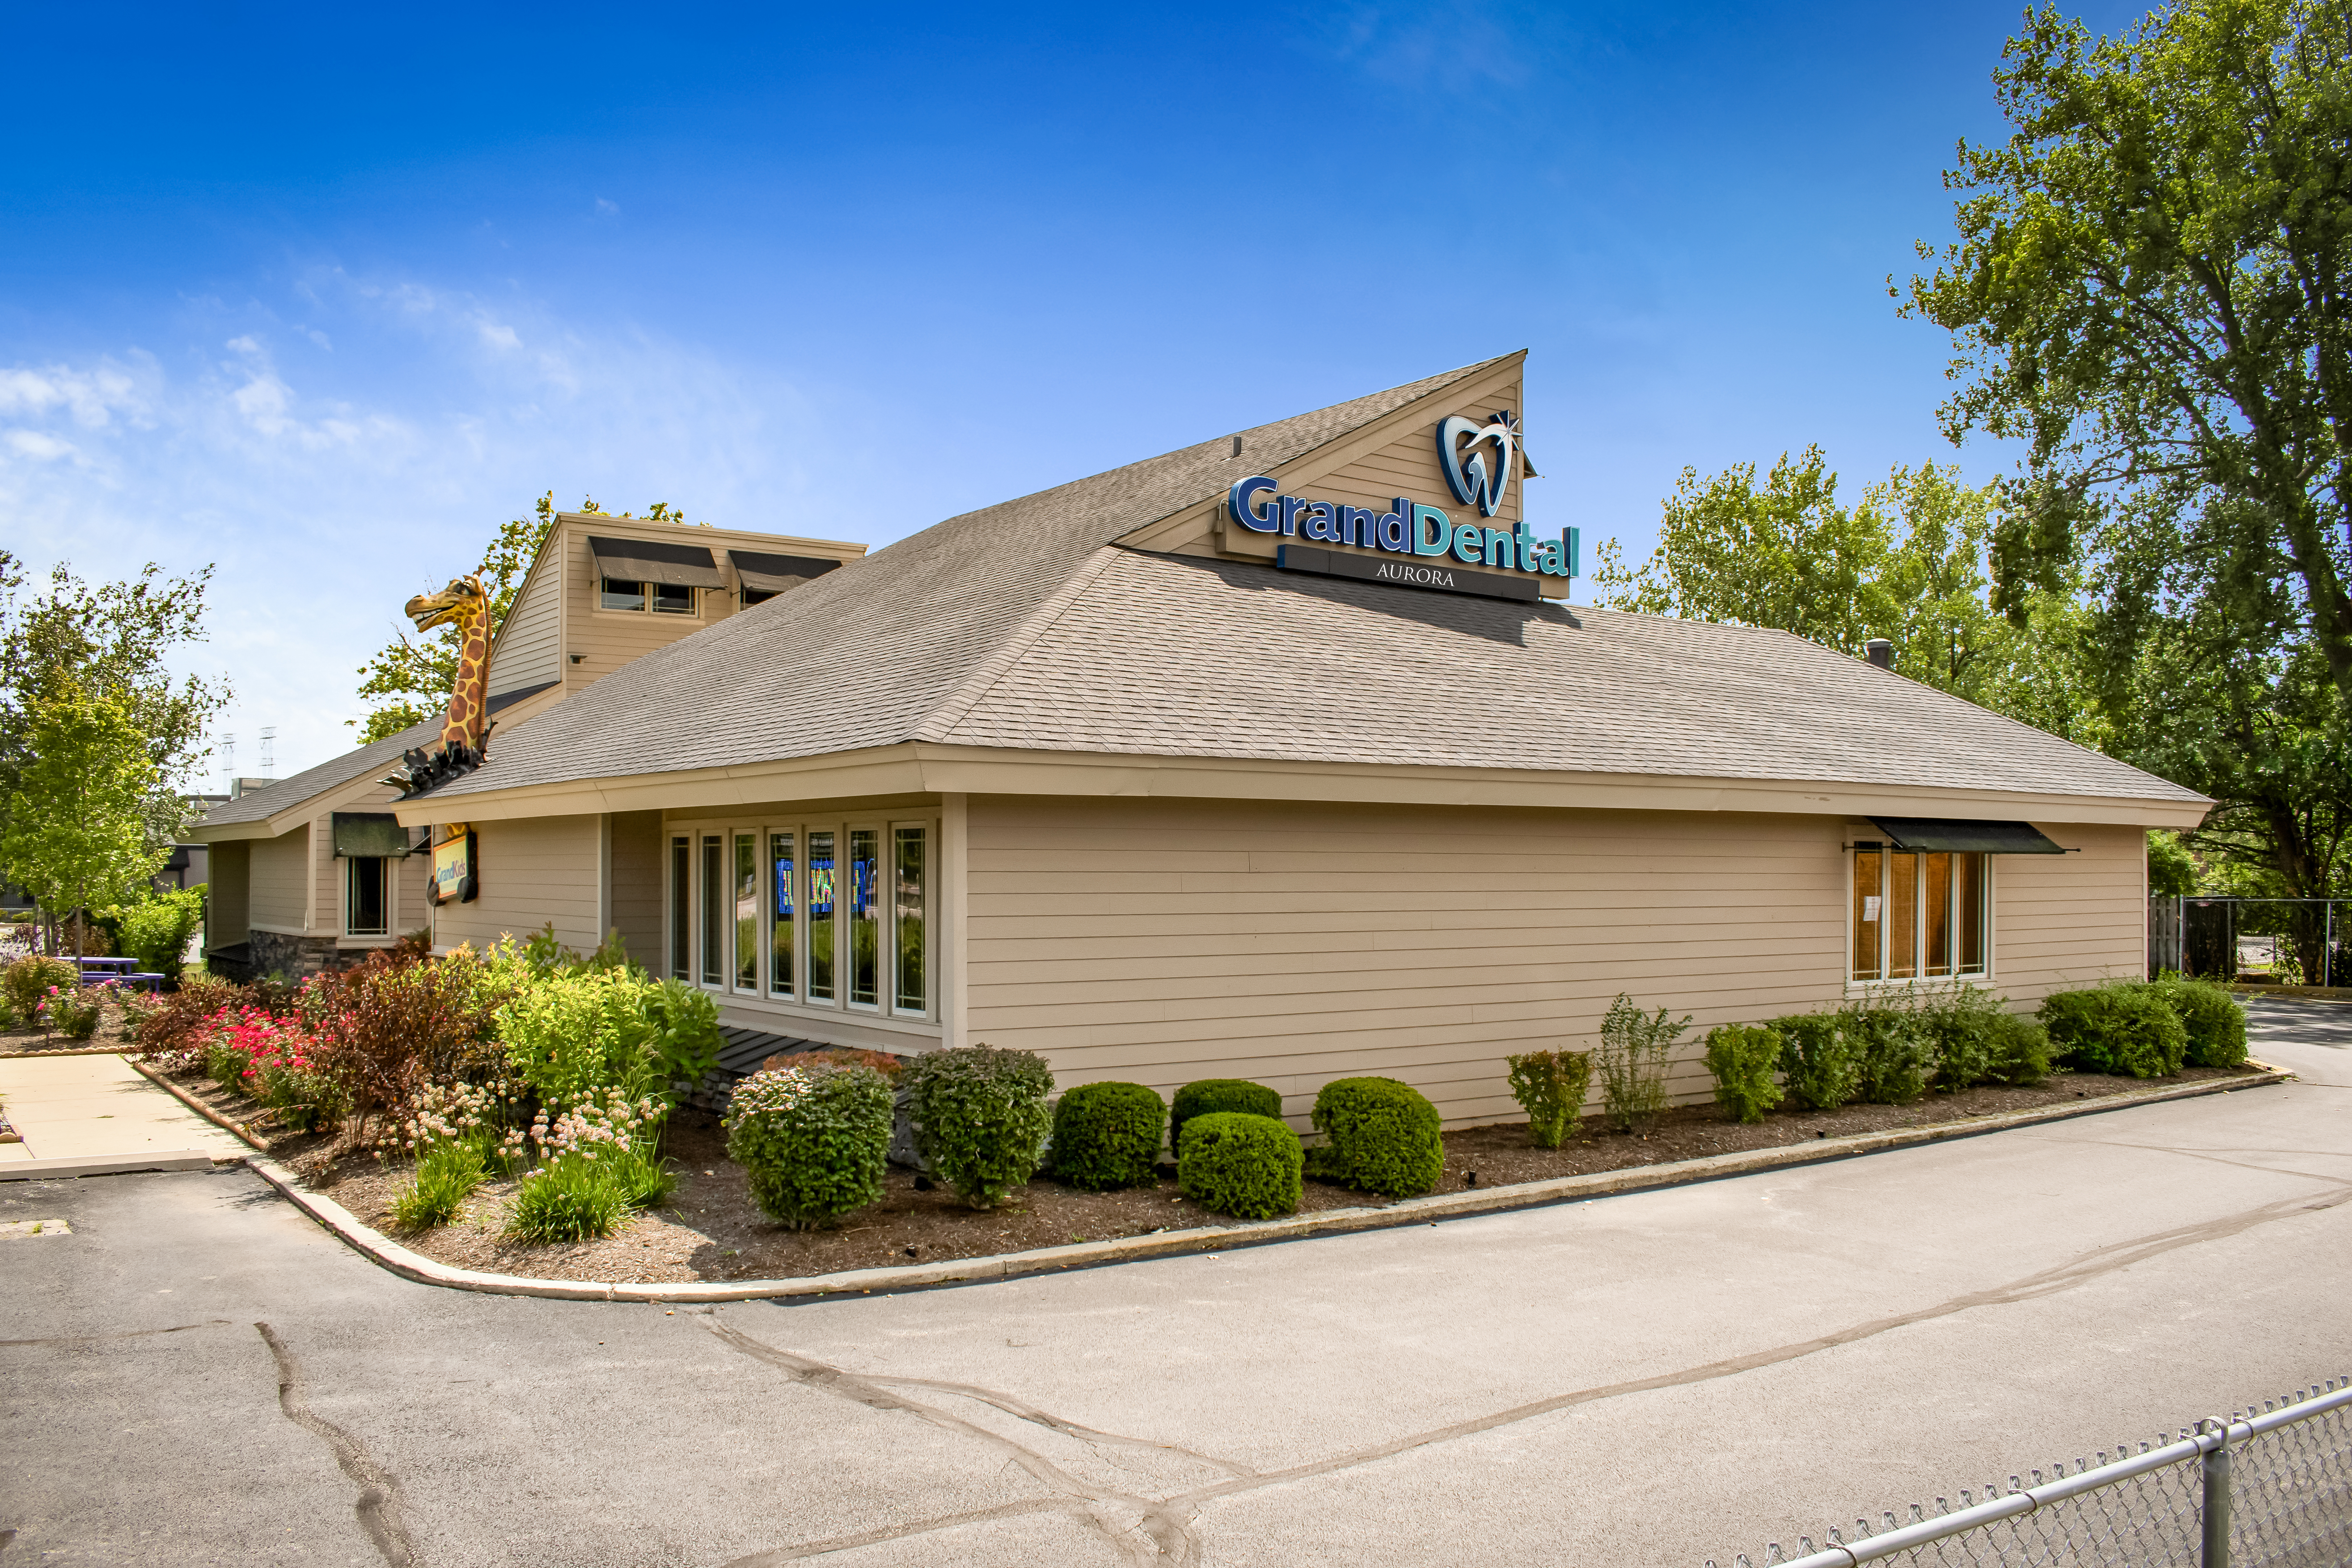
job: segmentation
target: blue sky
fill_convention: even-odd
[[[887,543],[943,517],[1248,426],[1526,346],[1531,518],[1644,550],[1675,478],[1821,442],[1852,489],[1901,463],[1958,460],[1979,480],[2006,468],[1997,448],[1950,449],[1936,428],[1948,340],[1895,314],[1885,283],[1950,225],[1940,177],[1956,139],[2000,132],[1988,79],[2018,5],[1890,7],[1464,5],[662,9],[51,8],[15,18],[0,186],[0,542],[39,571],[64,558],[87,576],[217,563],[212,641],[189,664],[234,681],[240,771],[253,772],[257,728],[276,726],[279,776],[347,745],[358,664],[391,634],[406,596],[472,564],[490,531],[541,493],[639,510],[658,499],[711,523]],[[2133,15],[2114,5],[2083,13],[2096,30]]]

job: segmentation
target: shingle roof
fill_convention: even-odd
[[[1499,361],[1488,361],[1244,432],[1244,457],[1234,457],[1230,435],[947,521],[631,662],[509,736],[494,739],[485,768],[436,792],[437,798],[566,780],[699,768],[895,743],[913,737],[998,655],[1016,646],[1023,623],[1045,610],[1102,545],[1226,489],[1237,478],[1273,470],[1418,399],[1474,377]]]
[[[1244,458],[1223,438],[951,520],[629,664],[494,745],[486,767],[438,793],[448,797],[541,784],[735,765],[918,741],[1029,750],[1853,783],[2196,802],[2192,791],[1781,632],[1437,594],[1123,548],[1110,542],[1485,370],[1490,362],[1244,433]]]

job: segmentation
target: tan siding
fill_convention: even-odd
[[[1234,1073],[1274,1084],[1297,1117],[1328,1079],[1370,1071],[1414,1082],[1455,1122],[1516,1117],[1502,1058],[1528,1048],[1590,1047],[1601,1013],[1618,991],[1696,1016],[1689,1051],[1669,1081],[1685,1098],[1707,1092],[1696,1043],[1706,1026],[1837,1003],[1843,947],[1841,825],[1822,818],[976,798],[970,804],[970,981],[973,1039],[1044,1051],[1065,1083],[1123,1077],[1169,1091],[1194,1078]]]
[[[472,903],[445,903],[435,913],[435,942],[437,950],[467,943],[484,948],[506,933],[522,937],[552,921],[558,940],[583,952],[598,944],[600,820],[595,815],[487,823],[478,826],[479,897]]]
[[[2045,823],[2036,825],[2056,843],[2081,852],[2058,856],[2004,856],[1996,860],[1994,880],[1994,985],[2016,1005],[2034,1004],[2050,992],[2117,977],[2140,977],[2146,973],[2146,835],[2137,827]]]
[[[613,814],[610,819],[612,883],[609,895],[610,917],[632,959],[657,974],[663,973],[665,866],[662,814],[657,811]]]
[[[250,840],[247,920],[249,926],[297,933],[304,931],[310,885],[310,831],[307,824],[274,838]]]
[[[433,863],[428,850],[394,863],[396,884],[396,904],[393,932],[396,937],[429,929],[431,919],[429,894]]]
[[[1362,1072],[1395,1076],[1422,1088],[1453,1123],[1517,1118],[1502,1058],[1517,1050],[1592,1047],[1601,1016],[1618,991],[1695,1018],[1668,1084],[1685,1100],[1710,1093],[1700,1055],[1706,1027],[1837,1005],[1843,995],[1845,826],[1837,819],[1783,816],[1445,809],[972,797],[970,809],[969,976],[972,1039],[1040,1050],[1064,1083],[1127,1078],[1169,1092],[1191,1079],[1231,1074],[1269,1082],[1297,1119],[1328,1079]],[[1997,984],[2021,1005],[2057,984],[2135,970],[2142,946],[2136,828],[2057,829],[2083,856],[2006,858],[1996,874]]]
[[[559,571],[537,572],[509,613],[493,652],[488,691],[492,695],[561,679],[560,614],[562,585]]]
[[[250,924],[251,841],[231,840],[209,845],[207,855],[207,946],[226,947],[247,941]]]

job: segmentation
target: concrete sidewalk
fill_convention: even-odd
[[[203,1120],[140,1075],[119,1055],[0,1058],[0,1107],[23,1141],[0,1145],[0,1175],[10,1174],[7,1165],[63,1160],[110,1162],[198,1152],[219,1160],[242,1156],[247,1148],[231,1134]]]

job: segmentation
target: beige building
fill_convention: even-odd
[[[392,810],[405,827],[471,847],[475,899],[433,907],[441,948],[542,926],[583,950],[615,930],[638,961],[713,992],[740,1069],[793,1039],[911,1051],[976,1041],[1039,1050],[1064,1083],[1247,1076],[1276,1086],[1296,1115],[1332,1077],[1381,1072],[1415,1083],[1456,1123],[1512,1116],[1504,1057],[1535,1047],[1585,1047],[1619,992],[1696,1018],[1676,1089],[1704,1092],[1696,1044],[1703,1027],[1966,979],[2027,1005],[2049,990],[2143,969],[2146,828],[2195,824],[2210,803],[2162,780],[1787,634],[1616,614],[1561,603],[1577,541],[1522,525],[1521,355],[1512,355],[1183,449],[950,521],[646,653],[499,729],[482,770]],[[545,649],[623,659],[635,644],[584,641],[560,628],[505,680],[568,679]]]
[[[435,741],[444,721],[440,716],[283,781],[242,780],[236,796],[210,809],[192,835],[209,858],[206,955],[215,972],[244,977],[274,973],[294,978],[344,964],[431,924],[429,847],[423,830],[402,827],[391,811],[401,792],[383,780],[399,770],[403,752]],[[604,515],[558,513],[492,646],[488,689],[494,747],[516,728],[643,655],[703,630],[865,554],[864,545]]]

